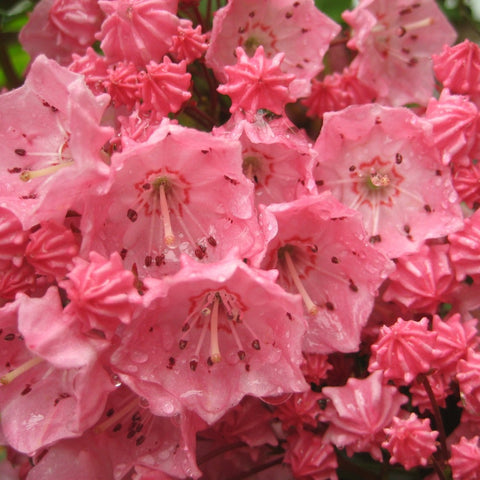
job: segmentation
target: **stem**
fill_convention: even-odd
[[[240,474],[231,478],[230,480],[243,480],[255,474],[266,470],[276,465],[278,465],[282,464],[283,460],[283,456],[264,464],[254,467],[248,471]]]
[[[222,454],[230,451],[236,449],[247,446],[247,444],[241,441],[239,441],[234,443],[225,445],[214,450],[206,454],[198,459],[197,463],[199,466]]]
[[[444,463],[448,460],[448,451],[446,441],[446,436],[444,427],[439,408],[437,403],[432,389],[427,376],[422,374],[418,377],[422,384],[429,398],[430,403],[432,407],[437,430],[439,431],[440,451],[441,449],[442,459]]]
[[[443,470],[438,460],[432,455],[431,457],[432,463],[432,465],[439,478],[439,480],[446,480]]]

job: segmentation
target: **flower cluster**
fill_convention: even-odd
[[[193,0],[40,0],[19,38],[32,59],[23,86],[0,94],[0,446],[0,477],[18,480],[288,479],[337,480],[343,471],[403,470],[407,478],[480,480],[480,338],[477,325],[480,297],[480,47],[467,40],[455,45],[456,32],[433,0],[363,0],[343,14],[343,28],[315,7],[314,0],[229,0],[212,15],[212,3]]]

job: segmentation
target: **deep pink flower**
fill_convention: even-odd
[[[296,434],[288,437],[288,447],[284,461],[290,465],[295,479],[300,480],[337,480],[336,470],[338,466],[337,459],[333,446],[326,441],[320,436],[305,430],[301,430]]]
[[[276,268],[280,271],[279,284],[289,292],[300,293],[304,302],[305,317],[308,322],[308,328],[303,347],[306,352],[312,353],[352,352],[358,349],[361,331],[367,320],[372,308],[377,289],[391,270],[392,264],[369,244],[358,215],[338,202],[329,192],[316,196],[304,197],[292,202],[270,205],[262,214],[265,219],[272,214],[278,225],[278,233],[273,232],[273,226],[269,232],[272,236],[263,264],[264,268]]]
[[[385,379],[392,380],[400,384],[410,384],[418,374],[427,372],[430,368],[436,353],[434,349],[437,333],[429,331],[428,319],[424,318],[418,322],[411,320],[407,321],[400,318],[391,328],[386,326],[382,327],[379,340],[371,346],[372,354],[369,366],[369,372],[383,371]]]
[[[480,138],[478,130],[479,113],[477,107],[464,96],[450,94],[449,89],[443,89],[438,99],[431,98],[427,106],[425,116],[433,125],[433,132],[435,144],[442,154],[442,160],[445,165],[452,163],[457,169],[460,166],[468,167],[471,163],[471,159],[475,159],[480,152]]]
[[[469,412],[480,416],[480,354],[472,349],[469,349],[466,359],[459,360],[457,367],[457,372],[456,377],[458,381],[462,403]]]
[[[479,341],[477,327],[477,321],[474,317],[468,320],[462,319],[461,315],[457,313],[443,320],[437,315],[433,315],[432,326],[432,331],[438,334],[435,342],[436,358],[433,360],[432,367],[445,377],[445,383],[448,384],[455,375],[458,361],[462,359],[466,359],[469,349],[477,347]]]
[[[432,126],[426,121],[420,119],[409,110],[402,108],[389,108],[374,104],[360,106],[352,106],[340,112],[324,114],[323,127],[314,147],[319,154],[319,163],[314,172],[317,185],[323,189],[330,189],[342,203],[361,212],[364,224],[372,242],[380,250],[392,258],[417,250],[425,239],[444,235],[460,229],[464,220],[453,188],[449,171],[442,166],[439,155],[432,142]]]
[[[212,264],[202,264],[184,256],[183,267],[177,274],[160,279],[145,279],[148,290],[145,297],[147,307],[123,334],[122,345],[111,358],[115,368],[132,389],[149,400],[151,406],[159,403],[159,392],[163,399],[165,389],[188,409],[195,412],[211,425],[246,395],[261,397],[306,390],[306,385],[299,367],[301,360],[301,342],[305,327],[299,298],[286,293],[274,281],[277,272],[252,270],[240,260],[228,259]],[[170,415],[174,413],[174,404],[170,401],[171,407]]]
[[[229,96],[232,101],[230,112],[234,112],[240,109],[253,115],[261,108],[269,110],[277,114],[283,114],[286,103],[295,101],[289,90],[289,86],[294,79],[296,75],[283,73],[280,67],[286,55],[282,52],[276,54],[270,60],[265,54],[264,49],[261,44],[256,50],[252,58],[247,55],[241,46],[236,48],[237,64],[225,66],[225,73],[228,79],[223,85],[219,86],[217,90],[221,93]]]
[[[101,42],[101,47],[107,58],[112,63],[118,61],[130,61],[142,67],[151,61],[160,62],[171,46],[173,37],[177,32],[177,27],[179,23],[179,19],[176,15],[177,0],[100,0],[98,4],[106,16],[97,37]]]
[[[68,271],[72,266],[73,257],[77,255],[79,249],[75,238],[71,230],[66,228],[62,225],[52,222],[45,221],[37,229],[29,235],[29,241],[26,248],[25,253],[26,260],[35,268],[38,273],[52,276],[58,280],[63,279]]]
[[[89,47],[83,55],[75,54],[72,55],[72,60],[68,67],[70,71],[84,75],[85,81],[87,85],[95,95],[98,95],[105,92],[105,88],[104,83],[107,79],[108,73],[108,65],[104,56],[97,54],[93,48]]]
[[[38,3],[30,16],[27,24],[22,28],[19,38],[22,45],[33,59],[43,53],[63,65],[69,65],[73,53],[84,53],[87,48],[95,42],[95,33],[99,30],[103,16],[96,0],[43,0]]]
[[[76,317],[76,321],[80,322],[83,331],[95,330],[103,333],[107,338],[111,338],[120,323],[129,324],[135,309],[142,303],[141,298],[134,286],[134,276],[132,272],[124,269],[120,255],[115,252],[107,259],[92,251],[89,255],[89,262],[78,257],[74,259],[75,266],[68,274],[68,279],[59,283],[65,289],[70,301],[65,309],[65,313]]]
[[[0,207],[0,264],[4,262],[11,262],[17,267],[21,266],[26,245],[27,239],[27,232],[24,232],[20,222],[13,212],[6,208]]]
[[[453,185],[459,196],[461,201],[465,202],[469,208],[477,209],[480,205],[480,164],[472,163],[466,167],[458,167],[453,173]]]
[[[457,34],[434,0],[423,0],[411,3],[399,0],[362,0],[354,10],[343,12],[343,18],[352,28],[352,36],[347,46],[359,52],[352,63],[353,68],[358,69],[358,79],[376,89],[379,100],[393,106],[399,106],[411,103],[426,105],[433,92],[434,80],[430,56],[440,51],[444,44],[453,44]]]
[[[470,439],[462,437],[458,443],[451,446],[451,456],[449,463],[452,469],[452,475],[454,480],[480,480],[480,455],[479,436],[477,435]]]
[[[446,398],[454,392],[451,386],[451,380],[446,378],[442,373],[434,371],[426,377],[429,384],[437,405],[442,408],[446,408]],[[409,390],[412,405],[416,407],[422,413],[428,411],[433,413],[434,409],[429,396],[422,381],[415,381],[410,385]]]
[[[457,94],[468,95],[478,106],[480,98],[480,47],[475,43],[467,39],[462,42],[454,46],[445,45],[441,53],[433,55],[434,69],[438,80],[453,93]]]
[[[390,275],[388,286],[382,298],[386,301],[393,301],[401,304],[418,313],[435,313],[440,304],[450,301],[454,287],[456,286],[454,269],[448,256],[449,244],[435,244],[431,245],[423,244],[418,252],[400,257],[396,263],[396,270]]]
[[[450,243],[449,255],[456,272],[456,277],[458,281],[462,281],[468,275],[476,275],[480,274],[480,211],[477,210],[473,215],[465,219],[464,228],[458,232],[450,234],[448,238]]]
[[[183,60],[188,64],[199,58],[204,54],[208,47],[207,40],[207,34],[201,34],[201,25],[197,25],[194,29],[191,21],[186,19],[180,19],[180,22],[177,28],[177,34],[172,39],[172,46],[170,47],[170,51],[178,63]]]
[[[330,401],[325,412],[330,421],[328,429],[325,435],[325,441],[330,441],[339,448],[346,447],[347,454],[351,455],[355,452],[368,451],[376,460],[382,460],[380,446],[385,437],[383,429],[391,424],[393,417],[397,415],[401,405],[407,401],[407,397],[399,393],[396,387],[384,384],[382,371],[376,371],[364,379],[350,378],[345,386],[337,387],[326,387],[321,391]]]
[[[327,372],[333,368],[331,364],[328,361],[328,356],[323,354],[304,353],[304,361],[301,367],[304,375],[307,382],[310,383],[320,384],[327,376]]]
[[[157,63],[151,60],[146,66],[146,72],[140,74],[140,89],[139,94],[142,101],[139,109],[143,113],[151,112],[154,117],[161,119],[171,112],[177,112],[185,101],[192,97],[189,91],[191,76],[186,70],[187,65],[185,60],[178,63],[173,63],[169,57],[165,56],[162,63]]]
[[[30,294],[35,291],[37,278],[36,277],[35,270],[32,266],[25,262],[19,266],[12,262],[1,262],[0,279],[0,306],[3,306],[7,302],[15,299],[17,293],[21,292]]]
[[[118,62],[108,68],[107,73],[108,77],[103,82],[104,87],[111,97],[112,103],[117,107],[124,105],[130,110],[132,109],[140,97],[139,93],[140,85],[140,75],[138,70],[134,63],[130,62]]]
[[[431,430],[429,418],[419,419],[416,414],[412,412],[409,417],[405,418],[394,417],[390,427],[384,429],[388,439],[382,443],[382,447],[386,449],[391,455],[389,462],[391,464],[399,463],[408,470],[418,466],[426,466],[429,458],[437,449],[435,441],[439,433]]]
[[[226,78],[225,66],[235,64],[235,50],[239,45],[251,57],[261,44],[267,57],[271,58],[280,52],[286,53],[281,69],[286,73],[294,74],[296,78],[292,84],[290,92],[296,98],[307,95],[310,90],[310,80],[323,69],[323,57],[329,46],[329,43],[339,31],[340,27],[315,7],[313,0],[302,0],[293,2],[292,0],[233,0],[215,13],[210,45],[206,55],[207,64],[212,68],[221,82],[225,82]]]
[[[82,76],[69,71],[41,54],[33,63],[25,82],[24,86],[0,96],[0,108],[3,113],[0,118],[0,134],[3,140],[0,145],[2,164],[0,171],[0,201],[16,214],[26,229],[45,220],[62,223],[68,210],[74,208],[81,212],[86,190],[98,194],[104,192],[108,183],[109,168],[105,162],[105,152],[101,149],[112,135],[112,128],[100,126],[101,119],[109,100],[108,95],[94,96],[85,84]]]

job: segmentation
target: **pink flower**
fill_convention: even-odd
[[[254,55],[251,59],[240,46],[236,50],[237,64],[224,66],[228,81],[216,89],[221,93],[230,96],[232,103],[229,111],[233,113],[239,109],[251,114],[262,108],[266,109],[278,114],[283,114],[286,103],[296,101],[289,91],[289,85],[294,80],[295,75],[282,73],[280,66],[285,56],[285,53],[278,53],[271,60],[265,55],[263,46],[261,44],[256,50]]]
[[[172,37],[176,34],[179,20],[176,14],[177,0],[99,0],[99,5],[106,17],[97,36],[101,43],[101,47],[107,58],[112,63],[118,61],[130,61],[142,67],[151,61],[159,62],[168,51],[172,43]]]
[[[408,418],[403,419],[398,417],[394,417],[390,427],[384,429],[388,439],[382,445],[391,455],[389,462],[391,464],[399,463],[409,470],[417,466],[426,466],[429,458],[437,449],[435,442],[438,435],[438,431],[432,431],[430,427],[430,420],[427,418],[423,419],[419,419],[416,414],[412,412]]]
[[[435,313],[441,303],[447,302],[451,299],[453,290],[455,286],[455,273],[448,254],[450,245],[444,244],[435,244],[431,245],[423,244],[418,252],[400,257],[396,263],[396,270],[390,275],[388,284],[382,299],[386,301],[393,301],[401,304],[418,313]]]
[[[475,43],[467,39],[462,42],[454,46],[445,45],[441,53],[433,56],[435,74],[440,82],[453,93],[457,94],[468,95],[478,106],[480,97],[480,47]]]
[[[352,28],[352,36],[347,46],[359,52],[352,63],[352,67],[358,69],[358,79],[376,89],[379,99],[394,107],[410,103],[426,104],[432,95],[434,87],[434,80],[430,56],[439,51],[444,45],[453,43],[456,37],[456,33],[434,0],[424,0],[410,4],[399,0],[362,0],[354,10],[343,12],[343,18]]]
[[[480,457],[479,436],[477,435],[470,439],[462,437],[458,443],[451,446],[451,456],[449,463],[452,469],[452,475],[454,480],[480,480]]]
[[[433,125],[433,132],[436,146],[441,151],[443,164],[447,165],[453,163],[455,167],[464,166],[469,166],[472,159],[476,157],[480,152],[480,140],[477,123],[479,119],[479,113],[477,107],[464,96],[450,94],[449,90],[445,89],[441,92],[439,99],[431,98],[427,106],[425,116]]]
[[[75,266],[68,274],[68,279],[59,283],[66,291],[70,301],[65,309],[65,313],[76,317],[82,326],[82,330],[86,332],[94,330],[104,334],[107,338],[111,338],[120,323],[129,324],[135,310],[141,303],[141,299],[134,286],[134,277],[133,273],[124,269],[119,253],[113,253],[108,260],[95,252],[90,252],[89,262],[77,257],[74,261]]]
[[[338,480],[336,472],[337,466],[337,458],[333,446],[327,442],[320,436],[304,430],[300,430],[297,434],[288,437],[288,447],[284,461],[290,465],[295,479],[300,480]]]
[[[140,79],[139,72],[133,62],[117,62],[117,63],[109,67],[107,71],[108,79],[103,80],[103,85],[111,97],[113,105],[119,107],[124,105],[131,110],[139,99]]]
[[[71,60],[72,53],[83,53],[95,40],[95,34],[99,30],[103,15],[96,0],[43,0],[38,3],[30,16],[27,24],[22,28],[19,38],[22,45],[33,59],[42,53],[64,65],[68,65]]]
[[[322,59],[331,41],[341,28],[315,7],[313,0],[302,0],[294,2],[290,0],[273,1],[269,0],[233,0],[225,7],[218,10],[215,14],[209,49],[206,54],[206,60],[221,82],[225,82],[226,78],[225,66],[235,64],[235,50],[239,45],[251,57],[259,45],[263,46],[266,55],[269,59],[282,51],[286,54],[281,68],[285,73],[294,74],[295,78],[290,91],[295,98],[307,95],[310,90],[310,80],[323,69]]]
[[[140,81],[140,94],[142,101],[139,109],[143,113],[152,112],[153,116],[161,119],[171,112],[177,112],[185,101],[191,97],[189,90],[191,75],[186,72],[186,62],[174,63],[166,55],[161,64],[151,61],[146,66],[146,73],[141,73],[139,77]]]
[[[466,359],[459,360],[457,367],[457,372],[456,377],[458,381],[459,385],[462,402],[466,410],[477,415],[480,415],[480,354],[472,349],[469,349]]]
[[[228,139],[241,141],[242,149],[242,168],[244,175],[253,182],[255,189],[255,206],[292,201],[302,196],[316,193],[316,188],[312,172],[316,154],[311,147],[309,139],[300,131],[287,128],[291,125],[282,118],[274,119],[268,122],[257,113],[255,123],[251,123],[238,112],[233,115],[228,123],[214,131],[214,136],[222,136]]]
[[[23,255],[25,250],[27,239],[27,233],[23,231],[22,226],[19,220],[12,211],[6,208],[0,207],[0,264],[4,262],[11,262],[18,267],[23,263]]]
[[[104,57],[96,53],[94,49],[89,46],[83,55],[75,54],[72,55],[72,60],[68,67],[70,71],[84,75],[85,82],[92,92],[96,95],[100,95],[101,93],[105,93],[105,88],[104,83],[107,79],[108,72],[107,69],[108,65]]]
[[[453,185],[459,196],[461,201],[465,202],[469,208],[477,209],[480,205],[480,165],[472,163],[466,167],[458,167],[453,173]]]
[[[46,220],[62,223],[68,210],[74,208],[80,213],[83,208],[86,190],[92,193],[104,192],[108,183],[109,169],[104,160],[105,156],[102,147],[112,135],[112,129],[99,125],[109,99],[107,95],[95,97],[86,86],[82,76],[71,72],[41,54],[32,64],[24,86],[0,96],[0,107],[4,113],[0,119],[0,133],[3,139],[0,148],[3,161],[0,170],[0,201],[16,214],[26,229]]]
[[[145,298],[147,307],[124,333],[121,346],[111,358],[115,368],[132,389],[149,400],[151,406],[159,404],[158,394],[167,391],[189,410],[194,411],[211,425],[246,395],[261,397],[306,390],[306,385],[299,367],[302,360],[300,350],[304,327],[299,299],[283,291],[275,282],[275,272],[252,270],[239,259],[227,259],[213,264],[202,264],[185,257],[182,269],[176,274],[160,280],[144,280],[148,289]],[[173,404],[169,415],[174,413]]]
[[[355,452],[368,451],[376,460],[381,460],[382,456],[380,448],[381,442],[385,439],[384,428],[389,426],[394,418],[398,413],[401,405],[407,401],[407,397],[399,393],[396,387],[383,384],[383,374],[380,370],[363,379],[350,378],[345,386],[337,387],[325,387],[322,391],[331,402],[325,412],[329,417],[330,421],[328,429],[324,437],[325,441],[330,441],[339,448],[346,447],[349,455]]]
[[[407,109],[383,107],[375,104],[360,106],[352,106],[340,112],[325,114],[323,127],[314,147],[319,154],[319,163],[314,172],[317,185],[323,189],[330,189],[337,198],[348,207],[356,209],[362,213],[364,226],[376,247],[391,258],[418,250],[425,239],[444,235],[462,228],[463,216],[459,207],[456,194],[452,187],[450,173],[442,166],[439,155],[432,142],[432,127],[428,122],[420,119]]]
[[[59,224],[47,221],[39,225],[37,229],[29,235],[29,240],[25,252],[25,256],[28,262],[35,268],[37,272],[46,275],[50,275],[59,280],[63,279],[72,265],[72,260],[78,253],[78,246],[72,231]]]
[[[430,368],[436,353],[434,349],[436,337],[436,333],[429,331],[428,319],[424,318],[418,322],[412,320],[408,321],[399,318],[391,328],[386,326],[382,327],[379,340],[371,346],[372,354],[369,367],[369,372],[383,371],[386,379],[402,384],[410,384],[418,374],[427,372]]]
[[[132,144],[121,153],[112,156],[112,167],[115,171],[112,188],[101,204],[96,204],[84,218],[85,227],[81,229],[90,232],[84,236],[83,248],[87,251],[92,249],[107,257],[114,251],[120,252],[125,264],[130,269],[136,263],[140,277],[155,275],[159,276],[179,270],[180,254],[185,253],[201,261],[212,261],[225,257],[233,247],[237,247],[239,255],[246,258],[264,249],[264,243],[253,208],[253,186],[242,174],[240,148],[238,143],[215,137],[208,133],[175,125],[165,121],[145,142]]]
[[[170,51],[178,62],[185,60],[187,64],[191,63],[202,56],[208,48],[207,39],[207,34],[202,34],[200,24],[193,28],[191,20],[181,19],[177,29],[177,34],[172,39],[172,46],[170,47]]]
[[[317,196],[304,197],[292,202],[270,205],[264,212],[264,218],[273,215],[278,225],[278,233],[271,231],[272,239],[268,245],[263,267],[279,269],[279,284],[291,293],[300,293],[304,303],[305,318],[309,324],[303,347],[306,352],[312,353],[352,352],[358,349],[361,331],[371,311],[376,290],[391,270],[391,263],[368,243],[358,215],[335,200],[331,194],[325,192]],[[366,268],[364,259],[368,259],[368,268]]]

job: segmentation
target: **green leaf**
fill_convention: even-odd
[[[342,22],[341,15],[345,10],[353,8],[353,0],[315,0],[315,3],[318,9],[320,10],[335,21],[340,23]]]

